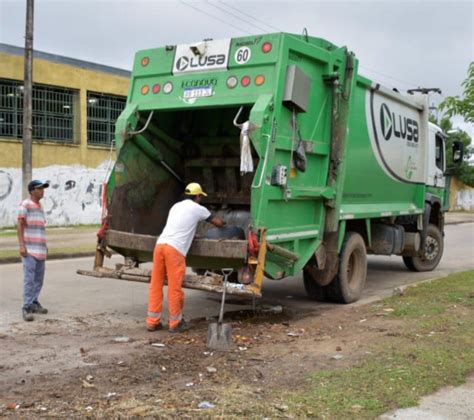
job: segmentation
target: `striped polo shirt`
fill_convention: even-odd
[[[45,227],[46,223],[44,212],[40,203],[36,203],[29,198],[20,203],[18,215],[18,220],[25,220],[26,223],[24,233],[24,240],[28,255],[32,256],[39,260],[45,260],[47,256],[47,251]]]

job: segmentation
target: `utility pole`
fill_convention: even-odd
[[[25,39],[24,76],[23,103],[23,126],[22,159],[22,197],[24,198],[28,196],[27,186],[32,177],[32,135],[33,131],[32,124],[32,81],[33,59],[33,44],[34,0],[27,0],[26,23]]]

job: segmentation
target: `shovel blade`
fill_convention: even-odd
[[[230,324],[220,323],[213,323],[208,326],[207,344],[207,348],[215,350],[229,350],[232,345],[232,328]]]

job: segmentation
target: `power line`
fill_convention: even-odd
[[[263,20],[258,19],[251,15],[242,11],[242,10],[236,8],[227,3],[223,2],[225,1],[218,0],[218,1],[227,7],[234,10],[247,17],[254,20],[255,21],[265,25],[266,26],[275,30],[278,32],[286,32],[281,29],[273,26],[262,21]]]
[[[243,29],[232,24],[224,21],[220,18],[210,14],[192,5],[187,3],[183,0],[179,1],[184,5],[193,9],[200,13],[212,18],[226,25],[232,26],[233,27],[241,32],[245,33],[249,35],[253,35],[249,32],[244,30]]]
[[[253,34],[221,18],[204,11],[201,9],[185,2],[184,0],[179,0],[183,5],[187,6],[208,17],[210,17],[226,25],[231,26],[241,32],[251,35]],[[221,0],[218,0],[219,3],[245,16],[278,32],[286,32],[280,28],[276,27],[261,20],[229,4]],[[415,83],[397,78],[362,65],[360,67],[374,73],[406,86],[407,87],[411,87],[419,85]],[[266,33],[266,29],[259,25],[253,24],[250,22],[244,20],[239,16],[209,1],[205,2],[211,6],[240,20],[241,22],[250,26],[254,26]]]
[[[401,84],[411,88],[411,87],[419,85],[419,84],[400,79],[394,77],[376,70],[368,67],[364,65],[360,65],[359,67],[379,75],[397,82],[401,83]]]
[[[266,29],[256,25],[249,22],[243,21],[241,17],[226,10],[209,1],[205,2],[212,7],[213,7],[226,13],[236,18],[242,22],[248,25],[253,27],[254,26],[260,30],[264,32],[268,32],[267,31]]]

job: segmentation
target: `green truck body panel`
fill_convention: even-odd
[[[324,240],[330,217],[335,231],[344,232],[352,222],[362,221],[370,247],[372,222],[403,216],[415,216],[425,211],[428,133],[426,97],[409,98],[383,88],[358,74],[358,60],[344,48],[339,48],[322,39],[280,33],[226,40],[215,54],[214,41],[201,44],[209,50],[203,55],[177,57],[184,48],[173,46],[140,51],[136,54],[127,105],[116,124],[116,140],[118,156],[107,186],[110,227],[115,230],[138,234],[159,235],[165,224],[169,208],[180,199],[185,183],[199,181],[210,196],[203,203],[215,211],[235,210],[249,212],[251,230],[257,233],[265,230],[268,243],[281,247],[296,258],[289,258],[276,252],[268,252],[265,264],[266,275],[276,279],[298,273],[307,263]],[[254,172],[241,175],[239,170],[240,158],[240,130],[231,123],[241,106],[243,110],[239,121],[250,121],[250,138],[254,152]],[[189,254],[188,263],[195,266],[216,268],[235,263],[230,260],[201,259]],[[130,249],[125,245],[114,248],[124,255],[148,262],[152,253]],[[288,74],[291,67],[297,68],[295,99],[288,99]],[[298,145],[306,157],[306,171],[299,170],[293,162]],[[287,182],[277,186],[272,178],[279,166],[286,169]],[[444,188],[430,188],[430,192],[444,201]],[[187,71],[200,60],[211,64]],[[307,91],[298,90],[298,84],[310,81]],[[235,78],[237,86],[229,86],[231,76]],[[256,81],[262,75],[265,81],[257,86]],[[225,59],[229,61],[220,66],[213,64]],[[264,45],[272,44],[269,52],[264,52]],[[339,249],[344,236],[340,234],[338,244]],[[243,85],[244,80],[251,80],[248,86]]]

